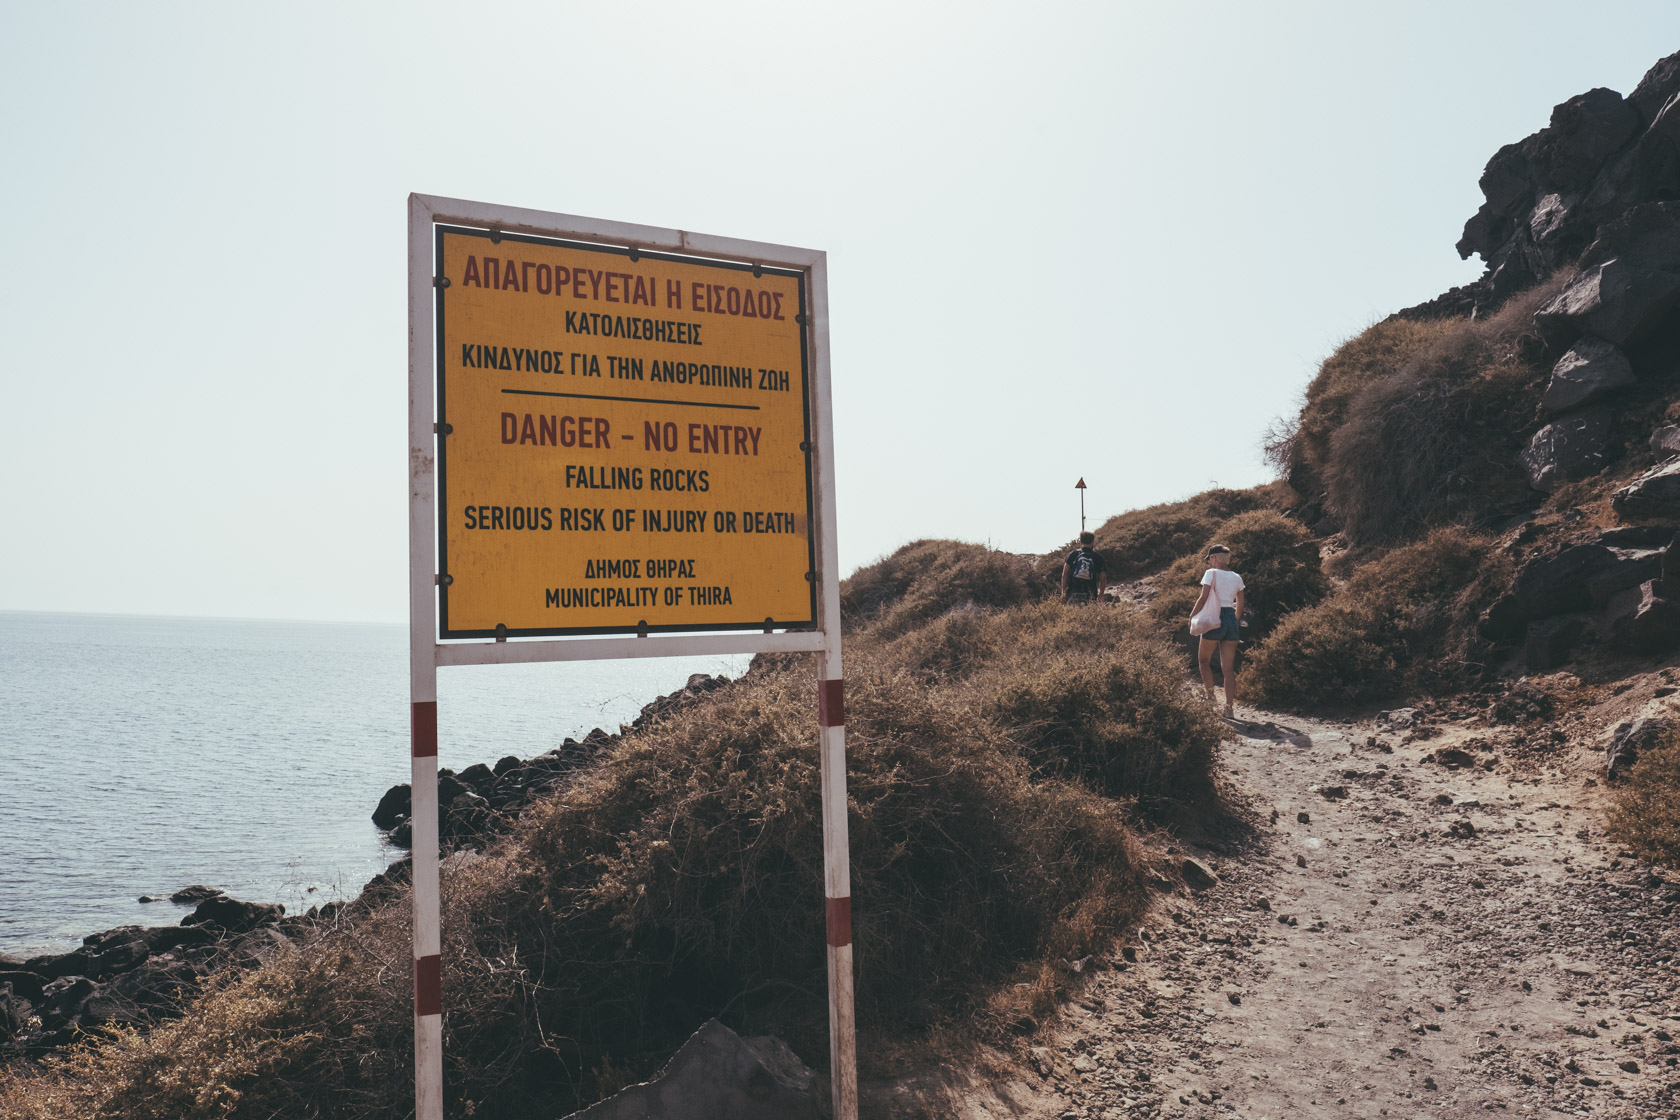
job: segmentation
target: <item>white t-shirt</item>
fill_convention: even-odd
[[[1205,572],[1201,580],[1201,585],[1213,585],[1221,608],[1235,607],[1237,593],[1245,587],[1241,576],[1230,570],[1215,569],[1210,567]]]

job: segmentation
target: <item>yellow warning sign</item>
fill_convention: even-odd
[[[436,233],[438,337],[438,456],[442,638],[810,627],[815,623],[804,287],[799,272],[441,226]]]

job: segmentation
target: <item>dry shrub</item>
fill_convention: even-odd
[[[1095,530],[1095,548],[1104,557],[1110,582],[1134,579],[1157,572],[1200,545],[1217,526],[1238,514],[1260,509],[1287,508],[1298,499],[1285,483],[1276,482],[1242,490],[1212,489],[1177,502],[1163,503],[1113,516]],[[1035,570],[1038,577],[1046,586],[1059,587],[1062,564],[1078,542],[1072,542],[1038,559]]]
[[[556,993],[543,1021],[585,1047],[623,1054],[671,1002],[712,1010],[736,1000],[784,1024],[795,1045],[817,1054],[824,1022],[822,863],[812,682],[806,673],[783,673],[739,690],[638,737],[560,798],[529,815],[522,832],[527,873],[520,887],[543,918],[540,972]],[[1107,933],[1138,904],[1129,838],[1113,808],[1067,784],[1036,783],[995,726],[890,667],[855,655],[848,681],[848,769],[860,1019],[866,1026],[902,1030],[950,1013],[1026,959],[1094,947],[1061,923],[1069,913],[1095,908]]]
[[[1421,343],[1393,366],[1345,395],[1317,472],[1322,478],[1327,506],[1351,541],[1361,544],[1406,540],[1433,526],[1465,517],[1529,493],[1517,456],[1536,424],[1535,413],[1546,383],[1544,347],[1533,325],[1533,313],[1558,291],[1568,274],[1560,273],[1550,281],[1509,300],[1499,312],[1486,320],[1457,319],[1406,325],[1383,324],[1371,329],[1404,333]]]
[[[1206,547],[1218,542],[1232,549],[1230,567],[1242,576],[1245,584],[1245,605],[1253,614],[1245,633],[1246,641],[1261,641],[1285,614],[1320,601],[1329,588],[1321,569],[1318,547],[1308,528],[1269,509],[1240,514],[1220,525],[1196,550],[1175,562],[1162,579],[1161,591],[1150,607],[1159,623],[1171,633],[1187,633],[1188,620],[1200,592],[1200,580],[1206,568]]]
[[[1101,950],[1145,906],[1137,856],[1123,804],[1086,788],[1149,800],[1204,792],[1221,725],[1183,693],[1168,652],[1143,619],[1108,608],[1025,602],[1001,609],[976,606],[986,593],[1025,596],[1018,563],[978,546],[922,541],[852,582],[853,608],[877,620],[848,646],[847,776],[859,1023],[870,1054],[954,1030],[994,1037],[1053,1006],[1071,977],[1057,962]],[[826,1056],[826,960],[815,688],[808,658],[760,658],[746,677],[622,740],[482,857],[449,860],[443,882],[447,1110],[452,1114],[548,1120],[653,1072],[701,1021],[716,1014],[743,1031],[775,1031],[815,1066]],[[396,1120],[412,1111],[409,897],[400,884],[264,968],[224,982],[173,1022],[0,1076],[0,1115],[39,1120],[316,1117]]]
[[[624,741],[553,800],[533,808],[493,854],[445,876],[446,1082],[450,1114],[549,1119],[652,1072],[705,1017],[720,1014],[740,1029],[777,1031],[816,1065],[826,1052],[826,976],[814,683],[809,664],[768,666]],[[1001,1032],[1010,1003],[994,995],[1024,975],[1047,979],[1052,996],[1066,978],[1040,963],[1099,950],[1143,905],[1136,855],[1119,806],[1072,784],[1036,778],[1010,734],[959,690],[932,686],[864,643],[853,644],[849,669],[848,777],[859,1021],[868,1039],[904,1039],[944,1021]],[[0,1080],[0,1114],[28,1118],[401,1117],[411,1109],[408,896],[400,888],[348,924],[197,1001],[180,1020]]]
[[[1385,698],[1411,688],[1463,684],[1475,671],[1473,626],[1476,615],[1496,591],[1498,561],[1491,540],[1457,527],[1448,527],[1363,565],[1347,584],[1321,603],[1286,616],[1252,657],[1240,683],[1246,695],[1260,705],[1294,711]]]
[[[903,633],[950,610],[966,605],[1003,608],[1031,598],[1028,586],[1029,564],[1023,558],[971,543],[947,540],[921,540],[905,545],[887,557],[855,572],[841,584],[841,614],[850,632],[870,625],[883,637]]]
[[[120,1116],[127,1120],[203,1120],[252,1117],[375,1117],[396,1119],[412,1113],[412,963],[408,893],[400,885],[371,909],[358,907],[357,920],[319,928],[301,944],[286,949],[254,971],[224,974],[208,993],[186,1007],[183,1016],[142,1032],[127,1027],[44,1061],[40,1068],[0,1071],[0,1115],[26,1120],[74,1120]],[[528,981],[511,962],[485,959],[473,953],[468,902],[457,875],[443,879],[447,1081],[454,1109],[485,1096],[487,1088],[521,1078],[536,1029],[519,1015]]]
[[[1347,339],[1325,360],[1308,388],[1297,420],[1274,434],[1266,446],[1267,456],[1296,489],[1307,495],[1323,491],[1327,464],[1332,460],[1331,439],[1344,422],[1351,402],[1371,386],[1404,366],[1408,361],[1458,324],[1454,320],[1423,322],[1390,317]]]
[[[1192,800],[1206,795],[1214,752],[1224,730],[1209,708],[1183,689],[1181,668],[1169,647],[1140,615],[1100,605],[1072,606],[1049,601],[993,613],[957,612],[892,643],[885,652],[901,670],[942,686],[953,704],[982,711],[1003,729],[1040,773],[1076,780],[1105,796],[1142,799],[1146,808],[1156,800]]]
[[[1655,748],[1646,750],[1630,769],[1621,785],[1615,790],[1608,816],[1610,829],[1623,843],[1641,857],[1680,869],[1680,736],[1670,731]]]

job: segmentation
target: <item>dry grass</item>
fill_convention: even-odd
[[[1658,746],[1643,753],[1614,792],[1609,814],[1609,826],[1612,833],[1640,857],[1675,868],[1680,868],[1680,733],[1669,732]]]
[[[965,606],[1003,607],[1026,601],[1036,594],[1029,590],[1030,562],[1021,557],[966,542],[946,540],[919,540],[906,545],[881,560],[859,570],[841,583],[842,616],[849,633],[869,626],[882,638],[904,633],[955,608]]]
[[[1502,576],[1509,576],[1508,559],[1493,550],[1489,539],[1454,526],[1433,531],[1426,539],[1392,551],[1359,567],[1349,582],[1321,603],[1286,616],[1265,645],[1255,652],[1240,682],[1246,696],[1261,705],[1293,712],[1387,698],[1415,688],[1462,686],[1480,671],[1473,629],[1476,614],[1495,595]]]
[[[1209,772],[1224,726],[1183,688],[1179,659],[1140,615],[1105,606],[1071,607],[1047,601],[996,613],[966,612],[953,614],[892,644],[886,652],[905,670],[935,685],[956,705],[981,711],[1001,728],[1040,774],[1075,780],[1108,797],[1140,799],[1146,809],[1157,800],[1189,801],[1207,797]]]
[[[1534,311],[1559,290],[1569,275],[1564,272],[1511,300],[1487,320],[1452,319],[1424,322],[1389,319],[1352,338],[1327,359],[1311,385],[1296,426],[1273,441],[1268,452],[1295,485],[1324,495],[1326,507],[1355,544],[1391,543],[1412,538],[1430,527],[1468,517],[1528,491],[1516,459],[1526,435],[1536,427],[1535,412],[1546,383],[1548,355],[1532,321]]]
[[[878,580],[865,635],[848,646],[848,767],[858,1006],[865,1062],[933,1037],[999,1038],[1052,1008],[1071,976],[1056,963],[1101,949],[1145,905],[1126,801],[1093,790],[1151,798],[1204,790],[1220,730],[1205,712],[1180,704],[1178,681],[1161,645],[1116,611],[1027,603],[1003,610],[954,605],[919,581],[952,574],[906,552],[911,578]],[[808,662],[766,658],[745,678],[631,737],[552,800],[532,809],[496,850],[445,875],[446,1082],[449,1114],[550,1119],[652,1071],[701,1020],[716,1014],[742,1030],[779,1032],[814,1066],[825,1057],[826,1009],[815,690]],[[260,970],[224,982],[176,1021],[0,1075],[0,1115],[36,1120],[319,1117],[397,1120],[411,1110],[408,898],[402,889]],[[983,549],[927,546],[972,564],[949,580],[967,604],[989,593],[975,572],[1019,573]]]

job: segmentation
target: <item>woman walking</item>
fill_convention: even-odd
[[[1226,717],[1234,716],[1235,676],[1235,658],[1241,635],[1241,621],[1244,605],[1244,582],[1241,576],[1229,570],[1230,550],[1222,545],[1212,545],[1207,552],[1208,567],[1201,579],[1202,590],[1192,614],[1192,632],[1200,636],[1198,655],[1201,678],[1208,700],[1215,701],[1211,660],[1216,649],[1221,656]],[[1213,620],[1217,607],[1217,623]]]

